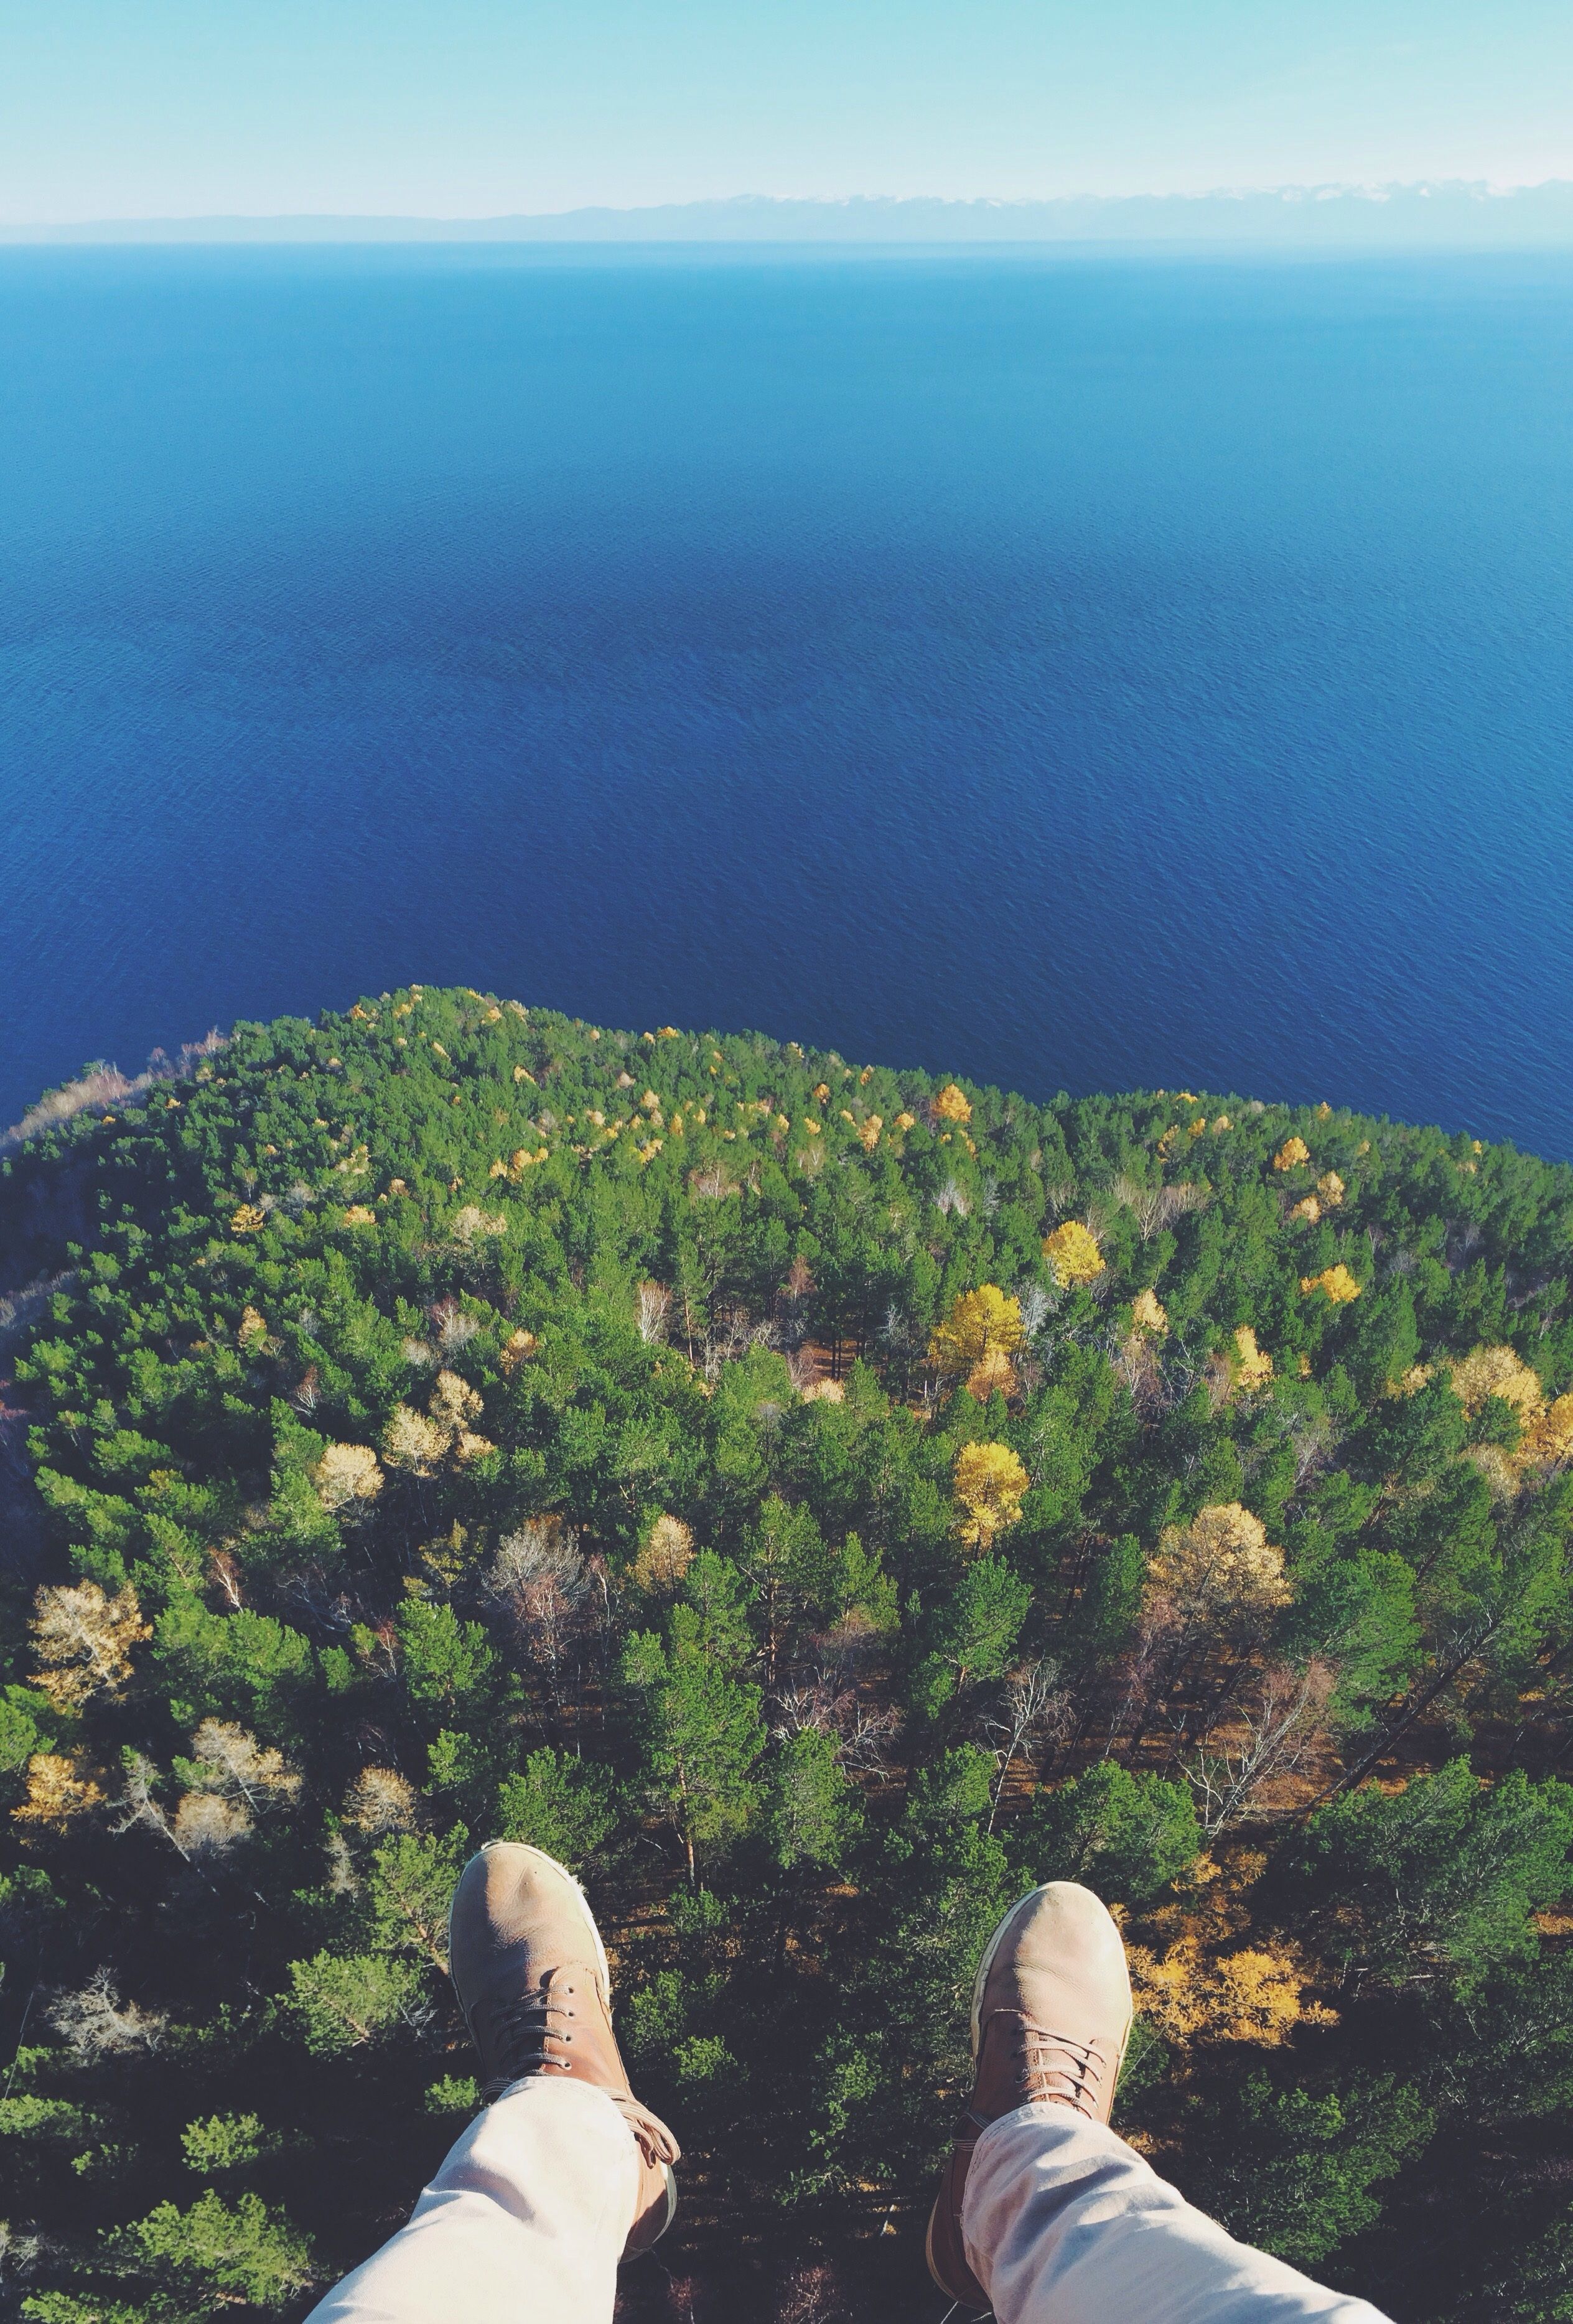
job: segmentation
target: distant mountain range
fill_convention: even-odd
[[[1573,244],[1573,181],[1506,189],[1458,180],[1377,187],[1334,185],[1167,196],[1081,197],[1017,202],[923,198],[779,199],[751,197],[628,209],[595,208],[483,218],[304,216],[168,218],[0,226],[0,241],[12,244],[388,242],[814,244],[1104,244],[1372,248],[1545,247]]]

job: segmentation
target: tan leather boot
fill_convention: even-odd
[[[610,1978],[604,1948],[581,1886],[565,1868],[536,1847],[499,1841],[486,1845],[464,1868],[449,1909],[449,1954],[452,1982],[481,2061],[483,2095],[489,2102],[522,2077],[574,2078],[604,2090],[627,2119],[639,2153],[640,2180],[637,2209],[621,2257],[629,2259],[649,2248],[669,2225],[677,2203],[673,2165],[681,2154],[670,2130],[633,2098],[612,2032],[610,2012]]]
[[[928,2227],[927,2259],[933,2279],[953,2301],[981,2312],[990,2306],[989,2296],[967,2263],[961,2233],[961,2212],[967,2176],[978,2137],[989,2124],[1028,2102],[1049,2100],[1068,2105],[1091,2119],[1108,2123],[1134,2012],[1122,1940],[1111,1915],[1092,1892],[1070,1882],[1052,1882],[1031,1891],[1002,1919],[985,1949],[974,1984],[970,2023],[975,2081],[941,2181]]]

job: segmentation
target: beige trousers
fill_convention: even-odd
[[[1239,2244],[1187,2202],[1114,2134],[1058,2104],[1035,2104],[1001,2118],[981,2135],[969,2175],[962,2225],[969,2261],[991,2296],[998,2324],[1385,2324],[1369,2304],[1324,2290],[1281,2263]],[[631,2132],[608,2098],[584,2083],[531,2080],[517,2084],[472,2124],[420,2198],[409,2224],[317,2305],[308,2324],[611,2324],[619,2257],[634,2212],[639,2172]]]
[[[1387,2324],[1369,2303],[1326,2290],[1283,2263],[1239,2243],[1186,2200],[1114,2133],[1061,2103],[1026,2105],[991,2125],[980,2137],[968,2176],[961,2227],[969,2264],[992,2299],[998,2324]]]
[[[639,2152],[624,2118],[603,2091],[567,2079],[519,2081],[474,2119],[419,2199],[409,2222],[320,2302],[307,2324],[608,2324],[615,2304],[617,2264],[635,2211],[639,2180]]]

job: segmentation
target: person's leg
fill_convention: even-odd
[[[534,1847],[494,1841],[469,1861],[456,1887],[449,1916],[449,1963],[455,1991],[479,2056],[483,2095],[492,2101],[457,2143],[419,2200],[409,2224],[317,2305],[308,2324],[610,2324],[618,2262],[649,2248],[675,2212],[677,2145],[669,2130],[632,2096],[612,2029],[607,1956],[582,1888],[566,1868]]]
[[[641,2160],[630,2126],[604,2092],[581,2081],[520,2080],[473,2122],[421,2195],[409,2223],[319,2303],[308,2324],[608,2324],[614,2307],[617,2266],[636,2213]]]
[[[1000,2324],[1383,2324],[1375,2308],[1321,2289],[1282,2263],[1239,2244],[1163,2181],[1108,2127],[1132,2018],[1131,1993],[1119,1931],[1099,1900],[1076,1884],[1055,1882],[1034,1890],[1005,1916],[986,1948],[975,1978],[972,2008],[974,2081],[931,2215],[927,2256],[935,2281],[963,2310],[993,2310]]]
[[[1109,2129],[1062,2103],[1028,2103],[992,2123],[978,2138],[967,2180],[961,2225],[967,2258],[1000,2324],[1383,2324],[1377,2310],[1364,2301],[1325,2290],[1285,2264],[1237,2242],[1183,2198]]]

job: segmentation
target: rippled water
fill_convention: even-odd
[[[236,1017],[311,1010],[407,977],[465,982],[613,1022],[756,1025],[892,1062],[943,1064],[1037,1092],[1145,1083],[1353,1102],[1573,1155],[1573,259],[1274,264],[1033,256],[854,258],[431,251],[0,253],[0,1122],[91,1055],[123,1064]]]

